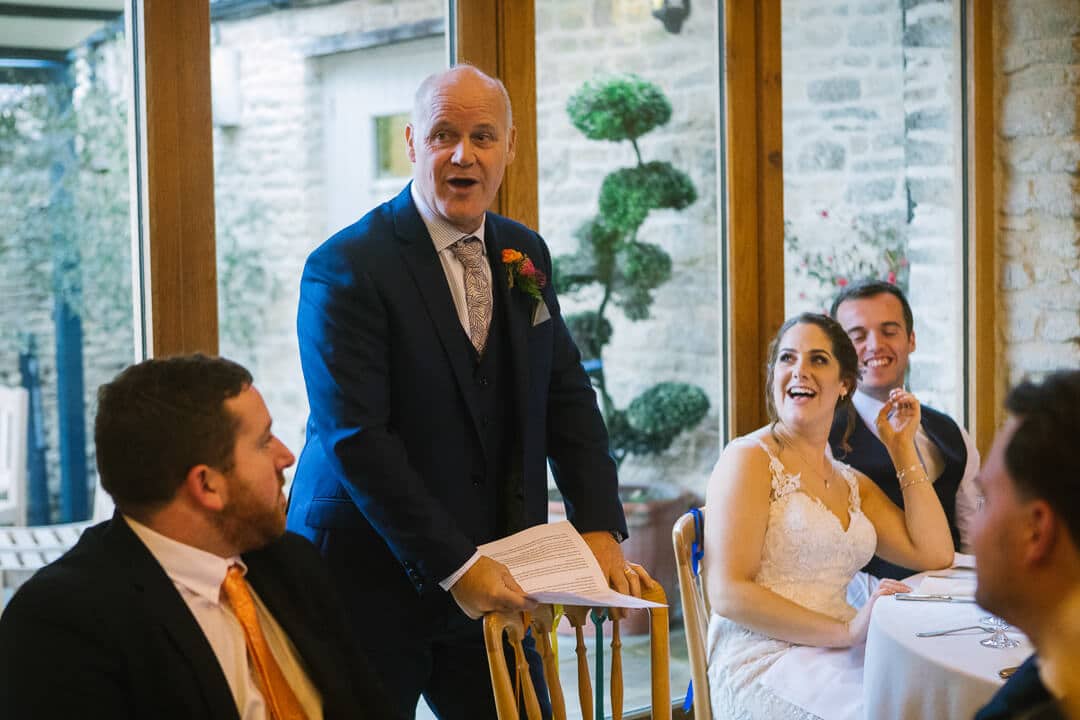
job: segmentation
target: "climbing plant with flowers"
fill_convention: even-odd
[[[849,284],[869,280],[878,280],[893,283],[908,293],[909,268],[906,237],[894,222],[878,217],[844,217],[823,209],[818,212],[815,219],[800,226],[813,241],[805,241],[795,233],[792,221],[785,221],[785,243],[788,253],[788,275],[794,274],[798,304],[817,310],[827,310],[836,294]]]

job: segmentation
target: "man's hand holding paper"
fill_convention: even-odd
[[[603,570],[589,543],[567,521],[559,523],[535,526],[505,538],[478,547],[481,554],[505,565],[527,597],[536,602],[628,608],[660,607],[660,604],[639,598],[643,587],[650,587],[654,582],[641,567],[626,563],[618,546],[609,535],[608,540],[615,550],[601,549],[607,572]],[[611,586],[628,590],[637,595],[621,592]],[[604,542],[593,537],[594,542]]]
[[[450,591],[461,610],[471,619],[478,619],[488,612],[499,611],[532,610],[538,604],[526,596],[524,591],[504,564],[482,555],[473,565],[454,585]]]

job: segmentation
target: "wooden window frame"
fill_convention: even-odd
[[[152,357],[191,352],[218,353],[217,283],[214,232],[214,190],[210,68],[210,23],[209,0],[131,0],[128,9],[128,28],[134,38],[135,54],[133,85],[139,89],[134,122],[137,163],[135,199],[138,205],[135,255],[143,270],[141,294],[136,289],[136,307],[141,309],[138,325],[142,334],[140,355]]]
[[[501,187],[492,210],[534,229],[538,227],[538,182],[535,50],[535,8],[532,0],[453,0],[452,46],[455,63],[467,62],[487,73],[502,80],[510,96],[517,136],[515,160],[508,167]]]
[[[965,189],[965,212],[967,228],[965,307],[968,331],[965,370],[965,388],[968,429],[982,457],[988,455],[1005,395],[1004,379],[998,375],[999,349],[996,342],[998,260],[995,223],[997,204],[994,180],[996,112],[994,93],[994,41],[995,3],[991,0],[957,0],[964,4],[963,75],[965,81],[964,120],[967,183]]]

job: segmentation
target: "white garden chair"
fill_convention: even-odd
[[[26,497],[27,478],[26,462],[28,413],[28,393],[24,388],[0,386],[0,525],[25,525],[27,512]]]
[[[75,544],[86,527],[112,515],[112,501],[97,482],[95,490],[94,511],[91,521],[26,527],[27,507],[26,449],[27,441],[28,396],[25,389],[0,387],[0,609],[16,589],[40,568],[58,558]]]

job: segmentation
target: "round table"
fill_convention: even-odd
[[[886,720],[907,720],[915,718],[954,719],[970,720],[1004,683],[997,674],[1002,668],[1020,665],[1033,651],[1028,639],[1018,630],[1009,630],[1009,636],[1020,641],[1020,647],[1008,649],[986,648],[978,643],[990,634],[977,629],[945,636],[925,638],[916,637],[915,632],[940,630],[976,624],[989,613],[973,603],[902,601],[890,596],[880,598],[874,607],[867,639],[864,672],[864,706],[867,718]],[[905,580],[916,591],[925,573]]]

